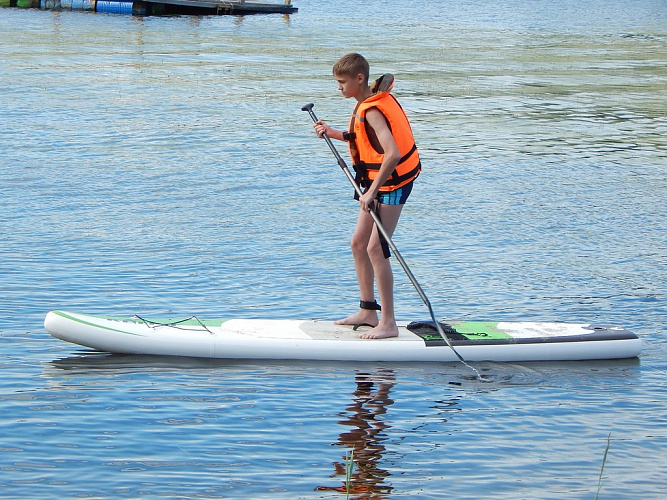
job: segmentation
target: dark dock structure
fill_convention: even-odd
[[[161,15],[235,15],[258,14],[291,14],[297,12],[297,8],[292,5],[291,0],[284,0],[283,4],[276,1],[272,2],[244,0],[116,0],[0,0],[0,7],[38,8],[44,10],[57,10],[64,11],[71,10],[88,11],[112,14],[125,14],[142,16]]]

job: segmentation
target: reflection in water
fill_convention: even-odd
[[[392,474],[380,467],[383,453],[386,449],[383,442],[387,440],[386,431],[392,427],[382,417],[387,411],[387,407],[394,403],[389,394],[395,382],[394,372],[389,369],[379,369],[373,373],[357,372],[355,379],[356,389],[353,393],[352,403],[340,415],[344,419],[337,422],[346,427],[335,444],[353,452],[354,469],[350,478],[349,492],[356,499],[380,499],[379,494],[389,494],[393,488],[383,483]],[[335,471],[332,477],[339,476],[343,478],[343,487],[317,487],[318,491],[331,490],[344,492],[349,491],[345,483],[346,475],[345,458],[351,455],[347,452],[342,462],[334,462]]]

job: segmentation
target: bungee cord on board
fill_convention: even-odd
[[[194,315],[184,319],[167,322],[161,322],[144,318],[138,315],[134,315],[137,319],[141,320],[144,324],[150,328],[154,328],[162,326],[168,327],[172,327],[177,329],[186,330],[193,330],[190,328],[185,328],[185,323],[193,320],[206,331],[213,335],[215,334],[207,327],[205,323],[201,321],[198,317]]]

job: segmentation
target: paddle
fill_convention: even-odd
[[[461,355],[455,349],[435,317],[430,301],[419,284],[400,253],[382,224],[379,217],[371,207],[370,214],[374,221],[379,232],[383,236],[411,282],[427,308],[435,326],[439,334],[455,354],[461,362],[469,366]],[[326,133],[324,133],[323,137],[336,158],[338,163],[359,196],[363,195],[361,188],[356,182],[345,162]],[[318,122],[318,119],[313,111],[314,104],[310,103],[302,107],[302,111],[307,111],[314,122]],[[479,376],[477,370],[470,366]]]

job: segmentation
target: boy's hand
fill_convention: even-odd
[[[377,194],[378,193],[373,193],[368,189],[359,199],[360,206],[363,211],[369,212],[374,209],[374,204]]]
[[[331,129],[331,127],[325,122],[321,120],[319,120],[313,124],[314,127],[317,134],[319,138],[322,138],[324,134],[330,135],[329,133]]]
[[[317,134],[319,138],[322,138],[325,133],[330,139],[334,139],[342,141],[344,140],[343,133],[342,131],[335,129],[322,120],[319,120],[313,125]]]

